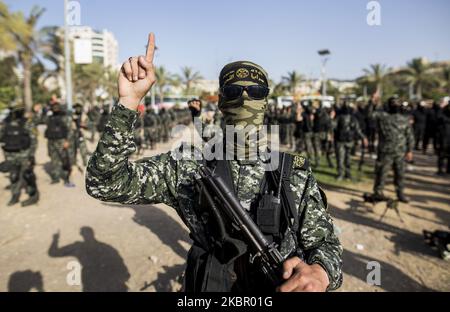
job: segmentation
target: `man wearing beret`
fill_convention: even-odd
[[[201,166],[205,166],[205,161],[190,157],[175,157],[173,151],[135,162],[129,161],[129,157],[136,149],[133,139],[133,128],[138,115],[136,111],[138,105],[156,81],[153,60],[155,46],[154,35],[150,33],[146,56],[130,57],[123,65],[119,77],[119,102],[115,105],[96,150],[89,162],[86,178],[86,187],[89,195],[103,201],[145,205],[163,203],[174,208],[187,226],[193,243],[188,255],[184,284],[184,290],[188,292],[219,291],[227,292],[260,291],[270,291],[291,292],[336,290],[342,283],[342,248],[335,234],[332,220],[327,210],[326,198],[313,176],[306,159],[298,155],[292,155],[287,177],[283,181],[283,192],[290,201],[281,200],[282,211],[277,231],[270,233],[262,231],[267,239],[274,242],[283,258],[283,264],[280,278],[283,282],[276,286],[268,282],[267,278],[254,261],[250,251],[242,252],[235,257],[227,257],[227,250],[214,243],[211,215],[205,212],[201,194],[195,186],[195,177]],[[267,106],[268,86],[268,76],[264,69],[251,62],[235,62],[224,66],[219,78],[220,88],[219,107],[225,126],[248,127],[257,133],[261,131]],[[256,217],[263,181],[267,171],[260,157],[254,158],[249,147],[256,144],[258,151],[267,148],[267,140],[261,139],[251,140],[250,136],[232,143],[227,142],[222,146],[235,157],[225,162],[230,174],[231,183],[243,209],[259,224]],[[290,202],[293,213],[292,218],[286,218],[285,202]],[[227,227],[230,233],[235,231]]]

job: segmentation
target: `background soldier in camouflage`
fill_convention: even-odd
[[[313,136],[313,127],[314,117],[312,105],[313,104],[309,103],[305,106],[302,119],[303,129],[303,133],[305,149],[307,154],[308,159],[313,159],[314,155]]]
[[[133,204],[164,203],[175,208],[189,229],[194,243],[188,257],[188,267],[186,271],[186,290],[197,291],[210,289],[202,281],[220,273],[212,270],[203,273],[194,269],[196,264],[201,264],[202,259],[215,259],[215,254],[208,247],[212,237],[208,233],[208,226],[212,220],[199,210],[199,195],[194,186],[194,176],[201,163],[189,157],[180,159],[176,158],[170,152],[133,163],[127,159],[136,149],[133,139],[133,129],[137,116],[136,108],[155,81],[153,58],[155,44],[153,34],[150,34],[146,56],[134,57],[124,63],[119,78],[119,90],[120,102],[113,109],[111,116],[96,150],[89,163],[86,178],[87,191],[92,196],[101,200]],[[283,291],[324,291],[338,288],[342,282],[342,248],[334,232],[331,218],[326,209],[326,202],[304,158],[298,157],[292,172],[291,185],[295,200],[295,205],[301,221],[298,232],[286,232],[280,247],[280,251],[286,259],[283,269],[285,282],[278,290]],[[268,83],[267,75],[261,67],[250,62],[238,62],[227,65],[222,71],[220,76],[221,94],[219,107],[224,115],[224,122],[228,125],[252,126],[256,129],[261,129],[267,107]],[[264,171],[260,160],[232,160],[230,164],[237,196],[246,210],[255,200]],[[244,91],[235,99],[230,98],[224,90],[225,86],[243,90],[250,86],[259,86],[258,90],[267,90],[264,97],[258,99],[250,97],[250,92]],[[237,273],[234,285],[240,284],[241,280],[249,277],[250,271],[243,273]],[[238,151],[252,142],[244,142],[245,146],[233,145]],[[233,290],[223,281],[223,290]],[[255,288],[242,288],[238,290],[250,290]],[[194,279],[193,285],[188,283]],[[193,155],[189,152],[186,156]]]
[[[26,119],[24,115],[24,107],[12,108],[4,126],[0,132],[0,140],[3,144],[3,148],[5,157],[5,164],[7,165],[10,176],[10,188],[12,195],[8,205],[9,206],[15,205],[19,202],[22,188],[24,188],[30,197],[21,204],[25,207],[37,203],[39,199],[39,193],[37,188],[36,179],[34,172],[34,156],[37,144],[37,131],[31,119]]]
[[[149,149],[154,149],[156,148],[156,144],[158,140],[158,125],[159,125],[158,121],[158,117],[151,106],[149,105],[148,105],[143,119],[144,125],[144,137],[145,143]]]
[[[97,106],[91,106],[87,114],[88,120],[88,128],[91,134],[90,140],[92,143],[95,139],[95,134],[97,130],[97,126],[99,122],[101,114],[100,112],[100,108]]]
[[[394,173],[394,182],[398,199],[402,202],[408,203],[409,202],[404,193],[404,185],[405,161],[413,161],[412,149],[414,145],[414,141],[413,132],[408,117],[401,113],[401,104],[397,97],[392,97],[388,100],[387,107],[387,111],[376,111],[373,116],[377,124],[379,142],[378,145],[378,157],[376,163],[375,173],[376,175],[374,187],[375,196],[381,198],[385,198],[383,192],[385,181],[392,166]]]
[[[84,127],[83,122],[83,106],[80,104],[76,104],[74,107],[74,112],[72,116],[72,125],[70,141],[71,159],[71,163],[76,166],[78,152],[80,153],[84,167],[87,166],[88,151],[87,148],[85,138],[83,134],[82,129]]]
[[[350,104],[344,103],[340,111],[336,121],[335,137],[336,153],[338,168],[338,173],[337,180],[350,179],[351,179],[351,151],[355,143],[355,139],[364,140],[364,146],[367,146],[367,141],[361,129],[357,120],[353,114]]]
[[[70,153],[68,150],[70,145],[69,140],[71,133],[70,120],[62,110],[60,104],[53,104],[51,108],[52,112],[52,115],[47,117],[47,128],[45,132],[45,136],[48,140],[48,153],[51,163],[51,174],[52,184],[60,183],[59,182],[62,178],[66,186],[70,186],[69,176],[71,170]]]

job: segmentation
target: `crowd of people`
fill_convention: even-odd
[[[351,159],[359,151],[358,171],[362,169],[366,155],[371,155],[376,160],[375,173],[374,194],[381,199],[385,198],[383,191],[385,181],[390,170],[394,170],[396,191],[399,201],[409,202],[404,193],[404,181],[405,162],[412,162],[412,152],[415,150],[427,154],[431,142],[438,160],[437,165],[437,175],[450,174],[450,107],[448,99],[443,99],[441,103],[425,101],[414,103],[403,102],[398,97],[392,97],[383,105],[378,105],[372,100],[367,102],[344,99],[336,105],[324,106],[318,101],[305,101],[281,108],[271,105],[265,116],[265,125],[279,125],[280,142],[286,148],[296,152],[306,154],[312,166],[317,168],[323,156],[330,168],[337,167],[336,179],[340,181],[345,179],[352,180]],[[0,135],[5,160],[0,167],[1,171],[9,173],[11,197],[8,205],[16,205],[20,200],[20,195],[23,189],[29,195],[28,199],[22,202],[22,206],[34,205],[39,199],[39,193],[34,172],[35,158],[38,136],[37,125],[45,125],[44,135],[47,140],[48,155],[51,163],[49,173],[52,185],[62,181],[66,187],[75,187],[70,178],[73,167],[78,168],[82,173],[87,165],[89,153],[86,143],[86,138],[92,142],[104,131],[110,112],[110,104],[94,105],[88,108],[78,103],[74,105],[72,112],[67,112],[65,107],[54,95],[47,105],[36,104],[31,113],[26,114],[23,107],[10,107],[9,115],[3,122]],[[177,124],[189,124],[192,120],[192,104],[201,106],[200,100],[194,99],[189,102],[191,113],[184,109],[161,109],[157,111],[150,105],[141,105],[139,117],[135,125],[134,136],[138,156],[146,149],[157,149],[157,144],[169,141],[170,131]],[[208,104],[203,110],[204,121],[221,125],[220,113],[214,105]],[[79,153],[82,165],[77,162]]]
[[[3,121],[0,128],[0,143],[4,153],[4,161],[0,165],[0,171],[8,174],[10,183],[7,188],[11,191],[11,197],[7,206],[14,206],[20,202],[21,193],[24,191],[30,196],[20,204],[25,207],[35,204],[39,201],[39,194],[36,176],[34,170],[36,159],[36,152],[39,135],[38,126],[42,124],[45,128],[44,137],[47,142],[47,148],[50,164],[48,172],[51,179],[51,184],[57,184],[62,181],[65,187],[76,187],[71,180],[72,169],[77,168],[83,173],[87,165],[90,154],[85,140],[93,142],[105,131],[110,112],[110,104],[95,105],[88,107],[76,102],[72,111],[68,111],[66,106],[56,96],[52,96],[51,100],[45,105],[38,104],[34,105],[32,112],[27,113],[22,105],[11,105],[7,116]],[[169,141],[170,129],[177,124],[188,124],[192,121],[188,110],[178,109],[160,109],[157,113],[150,104],[140,109],[140,116],[135,125],[134,135],[139,155],[146,149],[157,149],[157,144]],[[79,165],[78,157],[82,161]]]
[[[385,198],[383,191],[385,181],[388,173],[393,167],[398,200],[405,202],[409,202],[403,191],[403,181],[405,162],[413,162],[413,149],[427,155],[431,141],[433,145],[433,151],[437,158],[437,175],[450,174],[450,107],[448,97],[439,102],[422,101],[415,103],[407,103],[394,95],[383,104],[377,104],[378,98],[367,102],[344,99],[337,105],[323,107],[320,102],[300,102],[288,107],[279,108],[272,106],[266,116],[266,124],[278,124],[280,128],[280,139],[282,144],[295,151],[306,153],[313,167],[317,167],[322,156],[326,156],[327,165],[332,168],[335,166],[332,156],[334,152],[337,168],[336,180],[351,179],[351,157],[360,151],[359,170],[361,170],[367,153],[376,159],[374,194],[381,198]]]

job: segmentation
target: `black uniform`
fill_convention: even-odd
[[[443,174],[445,169],[445,173],[450,173],[450,103],[442,111],[438,116],[437,129],[439,141],[438,156],[438,174]]]
[[[415,141],[415,149],[419,151],[419,142],[423,143],[426,126],[427,120],[427,113],[424,106],[419,105],[413,112],[412,114],[414,123],[413,126]]]

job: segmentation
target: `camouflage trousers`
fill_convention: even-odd
[[[320,161],[320,159],[322,155],[322,145],[325,140],[326,142],[327,137],[327,133],[325,132],[316,132],[318,133],[313,133],[312,144],[313,144],[314,160],[314,165],[318,165]]]
[[[311,161],[313,161],[314,148],[313,141],[313,133],[311,132],[309,132],[304,134],[304,145],[307,155],[308,159]]]
[[[153,127],[145,127],[144,130],[144,137],[145,143],[153,149],[158,141],[158,130]]]
[[[374,193],[382,195],[384,188],[386,179],[387,179],[389,172],[392,168],[394,172],[394,184],[396,189],[397,195],[403,195],[404,187],[405,163],[404,154],[391,154],[379,153],[378,156],[375,167],[375,176]]]
[[[79,153],[82,159],[83,166],[87,167],[88,153],[89,155],[88,150],[87,148],[85,139],[83,135],[82,135],[78,137],[74,135],[71,139],[70,146],[71,164],[75,164],[76,166],[78,153]]]
[[[292,148],[294,145],[294,140],[295,140],[294,136],[295,128],[295,124],[290,123],[288,124],[287,125],[287,131],[286,135],[287,145],[288,145]]]
[[[15,196],[19,197],[23,188],[25,188],[26,192],[30,197],[36,194],[38,190],[37,191],[36,177],[34,173],[34,162],[33,155],[30,150],[26,150],[19,152],[5,152],[5,160],[12,164],[9,177],[10,179],[10,189],[13,197]]]
[[[442,173],[447,172],[445,173],[450,173],[450,146],[448,145],[443,145],[439,148],[438,153],[438,161],[437,165],[438,169],[438,173]]]
[[[91,135],[90,137],[90,141],[94,141],[95,139],[96,127],[96,123],[93,121],[88,121],[88,130],[89,130]]]
[[[351,176],[351,151],[355,143],[351,142],[336,142],[336,158],[337,162],[338,174],[339,177],[343,177],[345,173],[345,177],[350,178]]]
[[[70,157],[70,152],[63,147],[65,139],[61,139],[57,140],[48,140],[48,154],[50,158],[51,167],[50,171],[50,175],[52,179],[52,181],[57,182],[61,179],[68,182],[70,171],[71,166]]]

